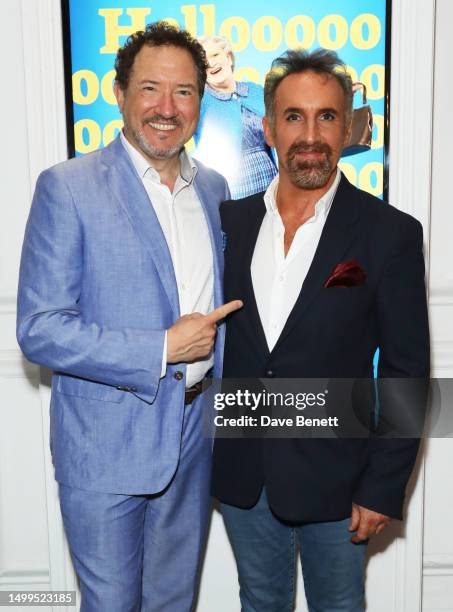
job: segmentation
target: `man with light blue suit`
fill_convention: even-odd
[[[224,329],[216,324],[242,304],[238,301],[222,306],[222,241],[218,205],[229,196],[224,178],[191,159],[183,148],[195,130],[206,77],[206,61],[202,47],[187,34],[161,22],[129,37],[116,59],[115,93],[124,122],[124,132],[104,150],[54,166],[39,177],[25,235],[19,284],[17,337],[27,358],[52,370],[51,445],[65,528],[81,589],[83,612],[120,612],[135,611],[186,612],[192,609],[208,513],[211,440],[203,436],[200,393],[202,380],[209,375],[220,376]]]

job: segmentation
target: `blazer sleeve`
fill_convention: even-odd
[[[423,239],[421,224],[405,215],[399,227],[397,244],[382,273],[377,292],[377,312],[379,335],[379,354],[377,387],[379,403],[379,424],[368,445],[367,467],[355,492],[354,501],[362,506],[401,520],[405,489],[417,456],[427,398],[430,364],[428,316],[424,278]],[[395,433],[384,439],[383,433],[390,428]],[[407,435],[399,437],[397,431]],[[413,430],[413,437],[406,437]]]
[[[76,208],[69,190],[61,175],[51,169],[42,173],[38,180],[26,229],[20,268],[17,313],[17,337],[19,344],[27,359],[50,369],[130,391],[149,403],[153,402],[157,392],[160,379],[165,330],[127,329],[116,330],[94,323],[85,323],[79,307],[79,297],[81,292],[83,257],[83,232]]]

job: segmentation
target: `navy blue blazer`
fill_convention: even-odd
[[[242,299],[245,307],[229,316],[227,326],[223,376],[229,378],[372,378],[374,352],[380,347],[379,378],[429,377],[429,340],[421,224],[412,217],[354,187],[342,176],[313,261],[293,309],[273,350],[269,351],[255,301],[250,269],[253,252],[265,211],[263,193],[238,201],[224,203],[221,208],[222,226],[227,235],[224,290],[226,300]],[[293,521],[334,521],[350,516],[352,502],[393,517],[401,518],[405,488],[416,458],[419,440],[407,439],[384,440],[375,437],[368,439],[215,439],[212,493],[224,502],[244,508],[254,506],[265,483],[270,506],[279,517]],[[358,261],[366,274],[366,282],[352,287],[323,287],[337,265],[353,259]],[[388,410],[412,410],[406,398],[406,404],[384,407]]]

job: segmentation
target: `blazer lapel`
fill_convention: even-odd
[[[262,195],[258,199],[253,201],[249,207],[249,222],[250,226],[246,236],[248,236],[247,247],[244,253],[243,265],[245,269],[244,280],[244,303],[248,305],[246,311],[250,319],[253,339],[258,345],[260,352],[266,355],[270,353],[262,323],[257,306],[253,285],[251,270],[251,264],[258,236],[266,211]]]
[[[344,176],[342,175],[333,203],[323,229],[319,243],[312,263],[302,286],[301,291],[273,350],[278,348],[290,332],[292,328],[303,315],[323,286],[336,264],[340,262],[351,243],[356,238],[357,232],[356,223],[359,217],[359,204],[357,193]]]
[[[110,146],[105,149],[105,158],[108,168],[108,180],[111,193],[117,200],[147,250],[155,262],[157,271],[176,317],[180,314],[179,300],[175,274],[169,249],[157,216],[147,194],[142,182],[138,176],[132,162],[118,137]]]
[[[209,176],[205,176],[204,170],[197,165],[198,170],[194,182],[194,187],[201,204],[206,220],[209,232],[211,243],[213,257],[214,277],[214,306],[215,308],[223,304],[223,282],[222,284],[224,263],[223,259],[222,240],[217,202],[219,205],[219,194],[215,193],[209,182]],[[209,204],[210,200],[214,200],[216,205]]]

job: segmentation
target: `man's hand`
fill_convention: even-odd
[[[234,300],[217,308],[206,315],[195,313],[183,316],[176,321],[173,326],[168,329],[167,336],[167,363],[177,363],[184,362],[189,363],[207,357],[212,349],[214,342],[217,329],[217,323],[231,313],[241,308],[244,304],[239,300]]]
[[[370,535],[378,534],[390,523],[391,518],[385,515],[375,512],[357,504],[353,503],[352,506],[352,513],[349,527],[349,531],[357,531],[356,535],[351,538],[351,542],[356,543],[369,539]]]

